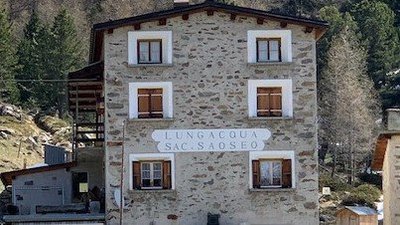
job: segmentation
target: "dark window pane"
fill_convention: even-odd
[[[154,187],[161,187],[162,186],[161,181],[161,179],[154,179]]]
[[[149,179],[142,179],[142,183],[143,187],[151,187],[151,180]]]

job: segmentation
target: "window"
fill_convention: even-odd
[[[260,117],[281,117],[282,115],[282,88],[280,87],[257,87],[257,116]]]
[[[248,33],[247,48],[248,46],[248,63],[257,63],[282,62],[292,62],[292,49],[291,30],[249,30]]]
[[[138,40],[138,63],[141,64],[148,64],[155,63],[153,64],[162,63],[162,40]]]
[[[133,31],[128,33],[128,61],[129,65],[141,65],[145,66],[151,64],[172,64],[172,31]]]
[[[269,152],[257,151],[250,153],[251,167],[251,171],[250,186],[255,189],[264,188],[293,188],[294,186],[293,168],[294,151],[271,151]]]
[[[88,173],[86,172],[72,172],[72,193],[73,201],[81,201],[82,196],[84,193],[80,191],[82,191],[80,187],[83,185],[87,185],[88,183]]]
[[[147,119],[164,118],[172,118],[173,113],[172,108],[173,108],[172,101],[172,82],[136,82],[129,84],[129,100],[130,118],[135,119],[142,119],[149,118]]]
[[[276,79],[272,80],[248,80],[248,98],[249,116],[250,118],[255,117],[282,117],[289,118],[293,117],[292,86],[292,81],[288,79]]]
[[[163,89],[161,88],[147,89],[143,89],[141,88],[139,89],[138,90],[138,118],[162,118],[163,116],[163,103],[162,105]]]
[[[140,190],[143,189],[174,189],[174,158],[173,154],[164,153],[164,154],[155,153],[151,154],[131,154],[130,159],[132,162],[132,166],[131,175],[132,173],[131,185],[132,189]]]
[[[281,39],[279,38],[258,38],[257,41],[257,62],[280,62],[281,60]]]

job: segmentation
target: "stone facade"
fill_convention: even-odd
[[[392,136],[388,141],[386,152],[384,159],[383,168],[383,186],[384,208],[384,225],[400,224],[400,215],[399,211],[400,205],[400,146],[400,134]]]
[[[168,18],[166,26],[159,26],[158,21],[142,23],[140,31],[173,31],[173,66],[128,66],[128,31],[133,31],[133,26],[120,27],[105,35],[104,46],[106,122],[105,121],[106,137],[105,169],[106,185],[106,224],[119,224],[120,212],[114,201],[114,191],[120,188],[122,153],[123,124],[127,119],[124,146],[124,182],[123,191],[126,207],[123,211],[123,223],[133,225],[161,224],[202,225],[207,224],[207,212],[221,214],[220,225],[256,224],[315,225],[319,224],[318,202],[317,130],[316,121],[317,104],[316,93],[316,41],[314,32],[306,33],[303,26],[288,24],[287,29],[292,31],[293,62],[264,65],[251,65],[247,63],[247,30],[281,29],[279,22],[269,21],[263,24],[257,24],[257,18],[238,16],[233,22],[228,13],[216,12],[210,17],[205,11],[189,15],[189,20],[184,20],[180,17]],[[129,154],[136,153],[157,153],[157,143],[150,136],[155,129],[215,129],[218,128],[268,128],[273,135],[266,143],[264,151],[295,150],[296,189],[252,191],[249,186],[249,152],[225,152],[175,153],[175,190],[132,190],[129,186],[130,173]],[[293,79],[293,118],[285,119],[252,119],[248,117],[248,106],[247,87],[249,79]],[[129,120],[129,83],[139,81],[157,82],[168,81],[173,83],[173,120]],[[169,220],[167,215],[177,215],[177,220]]]

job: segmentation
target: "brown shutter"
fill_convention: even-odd
[[[133,167],[133,189],[140,189],[141,187],[141,169],[140,162],[134,162],[132,163]]]
[[[150,107],[150,94],[149,89],[138,89],[138,108],[139,118],[145,118],[149,117]]]
[[[270,93],[270,105],[269,107],[271,111],[270,116],[282,116],[282,90],[279,86],[278,88],[271,88],[269,89]]]
[[[172,188],[171,175],[171,161],[164,161],[163,164],[163,181],[162,183],[163,189],[170,189]]]
[[[153,89],[153,91],[151,97],[151,106],[152,117],[161,118],[163,117],[163,105],[162,101],[163,89],[159,88],[161,89]]]
[[[253,188],[259,188],[260,186],[260,164],[259,160],[252,160],[252,169],[253,175],[252,173],[253,179]]]
[[[292,164],[291,159],[284,159],[282,162],[282,187],[285,188],[291,188],[292,186]]]

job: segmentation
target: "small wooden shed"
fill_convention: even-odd
[[[373,209],[368,207],[350,206],[346,206],[346,207],[340,210],[336,213],[336,225],[378,225],[378,216],[377,211]]]

